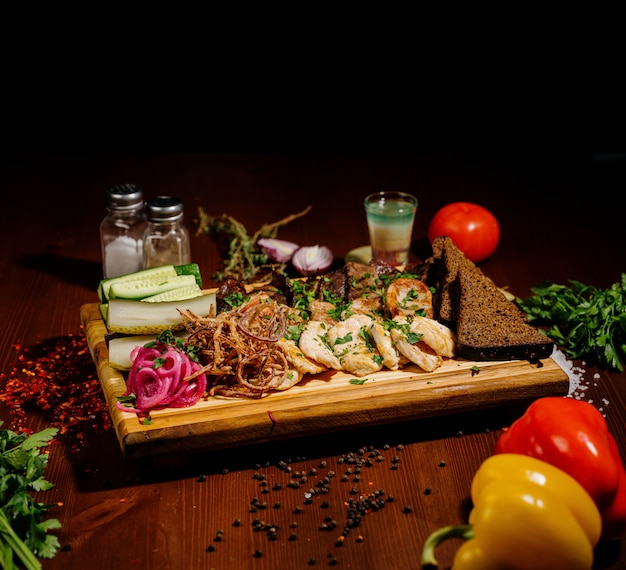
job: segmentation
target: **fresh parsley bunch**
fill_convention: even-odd
[[[7,570],[22,567],[30,570],[42,568],[38,558],[50,559],[54,557],[59,547],[58,538],[47,531],[62,527],[57,519],[43,520],[42,516],[48,509],[48,505],[35,501],[31,493],[48,490],[54,485],[42,477],[48,461],[48,455],[40,453],[40,448],[46,445],[58,432],[58,428],[47,428],[33,435],[18,434],[10,430],[0,429],[0,567]]]
[[[535,294],[525,299],[516,299],[517,305],[528,315],[528,319],[539,325],[547,326],[546,334],[564,349],[565,353],[572,358],[584,358],[607,369],[623,372],[626,359],[626,273],[622,273],[620,281],[603,290],[573,280],[569,281],[570,285],[561,285],[546,281],[530,289]]]

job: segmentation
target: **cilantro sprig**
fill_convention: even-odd
[[[561,285],[546,281],[531,288],[534,295],[524,299],[516,299],[516,303],[528,316],[529,320],[547,327],[545,334],[562,347],[567,355],[573,358],[584,358],[607,369],[622,372],[626,361],[626,273],[622,273],[620,280],[604,290],[573,280],[569,281],[570,285]]]
[[[29,570],[42,568],[38,558],[49,559],[54,557],[60,545],[56,535],[48,534],[48,530],[61,528],[58,519],[43,520],[43,516],[50,506],[36,501],[30,493],[48,490],[54,486],[42,476],[48,461],[48,455],[40,453],[40,448],[45,446],[58,432],[58,428],[48,428],[32,435],[18,434],[10,430],[0,429],[0,567],[8,569],[23,567]]]

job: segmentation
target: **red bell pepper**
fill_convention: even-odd
[[[544,397],[533,402],[524,414],[518,419],[500,436],[495,445],[494,454],[505,453],[516,453],[534,457],[551,464],[572,476],[592,497],[602,516],[602,539],[615,539],[626,535],[626,470],[616,443],[601,413],[590,403],[566,397]]]

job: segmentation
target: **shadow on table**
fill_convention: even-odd
[[[83,450],[73,458],[77,481],[82,491],[96,491],[103,488],[113,488],[193,477],[194,478],[245,470],[256,469],[260,466],[272,466],[296,463],[302,461],[316,461],[335,456],[339,457],[373,449],[392,449],[397,446],[448,438],[459,438],[472,434],[484,434],[490,440],[496,437],[494,433],[521,415],[527,407],[526,402],[517,405],[415,420],[314,434],[307,436],[206,451],[191,452],[129,460],[124,458],[113,430],[105,433],[90,435]]]
[[[76,259],[59,255],[54,253],[47,253],[43,252],[22,257],[19,264],[26,269],[32,269],[44,272],[58,277],[67,282],[87,287],[92,289],[95,288],[102,278],[102,267],[100,263],[82,259]]]

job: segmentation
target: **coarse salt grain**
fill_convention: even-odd
[[[584,374],[585,370],[581,367],[574,365],[559,348],[555,347],[551,355],[551,357],[567,375],[569,379],[569,383],[568,396],[576,399],[580,399],[584,396],[584,392],[588,389],[589,384],[585,382]]]

